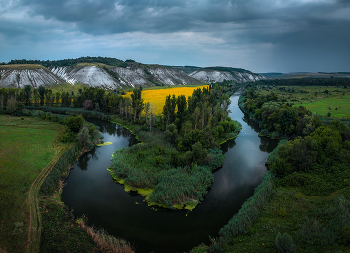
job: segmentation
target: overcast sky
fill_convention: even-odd
[[[0,62],[7,62],[13,59],[24,59],[55,60],[85,56],[99,56],[114,57],[122,60],[131,59],[144,63],[154,63],[167,65],[222,66],[245,68],[254,72],[343,71],[350,71],[350,0],[0,0]]]

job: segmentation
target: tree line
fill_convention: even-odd
[[[105,57],[92,57],[88,56],[86,57],[80,57],[75,59],[71,59],[55,60],[54,61],[48,60],[44,61],[40,60],[33,60],[19,59],[11,60],[10,62],[6,63],[5,62],[1,63],[0,64],[1,65],[23,64],[39,64],[45,67],[55,67],[70,66],[74,66],[79,63],[100,63],[113,66],[127,67],[127,61],[120,60],[115,58]]]
[[[254,85],[259,86],[342,86],[346,88],[350,86],[350,78],[301,78],[297,79],[266,79],[260,80],[254,83]]]

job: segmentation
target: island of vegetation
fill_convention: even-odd
[[[133,190],[144,196],[149,205],[154,205],[166,208],[192,210],[202,200],[213,181],[212,171],[218,168],[223,164],[224,157],[220,148],[220,143],[237,136],[241,127],[239,123],[231,120],[227,115],[230,102],[228,93],[233,88],[229,82],[222,84],[211,85],[193,90],[193,94],[187,98],[183,95],[176,96],[170,94],[166,97],[161,116],[157,116],[151,103],[143,103],[141,88],[132,91],[131,97],[119,98],[122,104],[131,104],[130,111],[126,110],[125,105],[119,107],[118,114],[113,117],[115,121],[127,126],[135,133],[142,142],[131,147],[120,149],[114,152],[109,170],[114,179],[119,183],[124,184],[127,191]]]

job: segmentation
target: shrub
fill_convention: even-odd
[[[278,252],[285,253],[295,252],[295,246],[292,237],[287,233],[283,233],[285,234],[278,233],[275,240],[276,245]]]

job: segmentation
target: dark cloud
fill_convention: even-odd
[[[218,51],[225,53],[232,52],[239,54],[244,50],[240,59],[247,57],[247,64],[254,66],[257,57],[271,58],[271,66],[280,66],[284,65],[288,68],[301,66],[306,67],[312,65],[312,58],[317,59],[319,65],[330,66],[325,58],[331,59],[333,66],[343,64],[343,68],[350,68],[350,64],[343,60],[350,57],[349,43],[350,39],[350,0],[167,0],[24,0],[10,1],[0,0],[0,38],[8,38],[5,42],[20,36],[25,37],[31,41],[67,40],[78,41],[85,41],[87,35],[93,38],[103,38],[110,36],[141,33],[149,36],[145,43],[150,44],[146,51],[151,52],[151,48],[162,47],[161,55],[168,51],[170,56],[173,50],[193,50],[192,46],[198,37],[198,52],[192,55],[200,55],[201,45],[203,50]],[[181,41],[177,45],[167,46],[169,34],[186,33],[196,34],[187,37],[183,36]],[[272,64],[286,58],[289,59],[282,64]],[[133,49],[142,51],[143,45],[138,45]],[[164,38],[157,35],[164,35]]]

